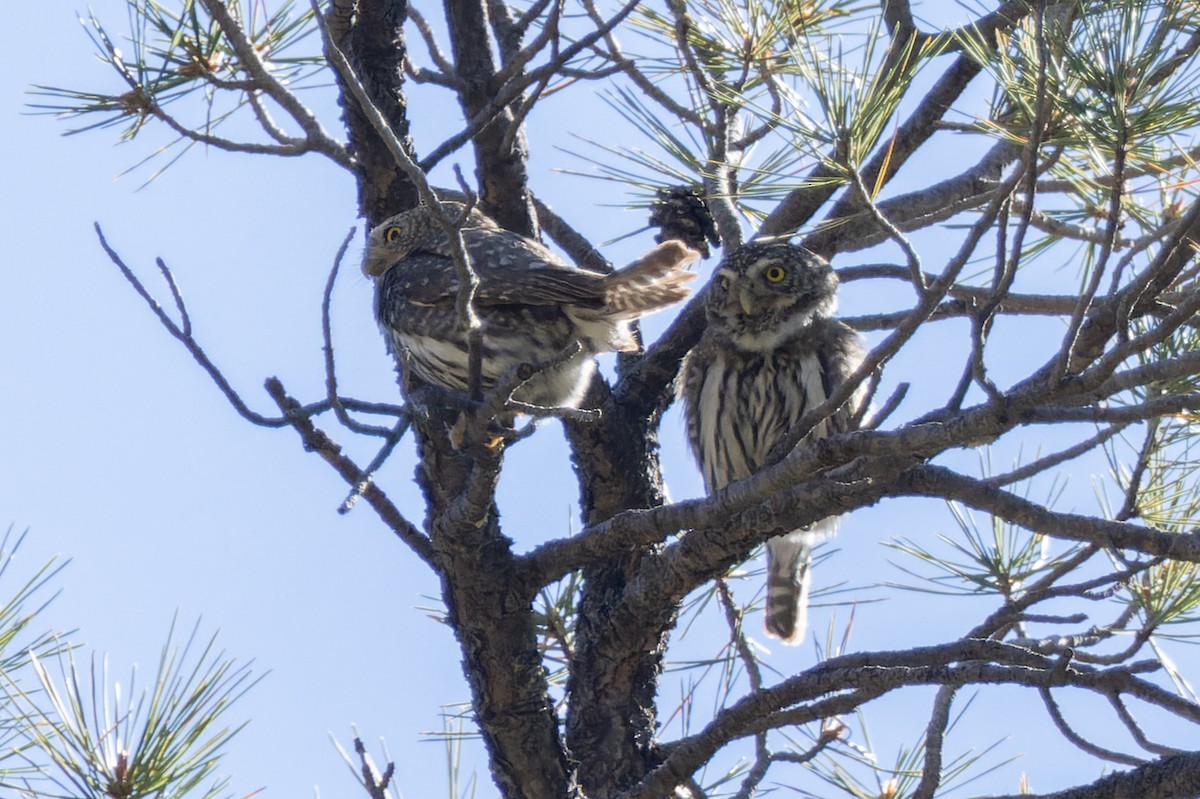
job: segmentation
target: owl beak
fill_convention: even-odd
[[[748,292],[743,289],[737,293],[739,303],[743,311],[747,315],[751,315],[753,304]]]
[[[364,259],[362,266],[362,270],[365,276],[375,278],[382,276],[393,264],[388,262],[387,258],[382,258],[378,256],[373,257],[369,255]]]

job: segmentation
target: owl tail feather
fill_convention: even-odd
[[[767,542],[767,592],[764,622],[765,630],[769,636],[780,639],[784,644],[799,644],[806,630],[808,598],[812,562],[811,549],[806,543],[788,539],[793,536],[783,536]]]
[[[659,245],[628,266],[607,276],[605,280],[605,314],[617,319],[633,319],[646,313],[664,308],[687,297],[690,290],[687,284],[696,277],[695,273],[685,270],[686,266],[698,258],[699,254],[678,240],[670,240]]]

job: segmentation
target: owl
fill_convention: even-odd
[[[503,229],[473,208],[462,222],[462,236],[479,281],[473,304],[482,325],[482,386],[488,389],[518,366],[553,363],[520,386],[512,395],[514,401],[547,408],[578,407],[596,368],[594,354],[609,351],[633,351],[640,347],[629,324],[644,314],[670,306],[687,296],[694,274],[684,268],[698,255],[677,240],[663,243],[626,268],[607,274],[570,267],[543,245],[527,237]],[[459,281],[448,238],[428,208],[422,205],[386,220],[370,231],[362,271],[376,282],[375,312],[392,352],[424,382],[460,393],[468,389],[468,336],[456,310]],[[466,207],[457,203],[442,203],[461,216]]]
[[[837,276],[825,261],[801,248],[782,243],[746,245],[731,253],[716,271],[706,303],[707,328],[684,364],[682,389],[689,439],[709,493],[756,473],[774,447],[807,412],[820,404],[861,364],[864,350],[858,333],[830,316],[836,307]],[[796,643],[804,636],[813,546],[836,533],[837,517],[767,540],[767,581],[765,627],[768,634],[787,643]],[[808,440],[848,430],[863,398],[861,392],[808,433]]]

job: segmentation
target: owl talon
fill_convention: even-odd
[[[472,440],[491,452],[502,448],[507,442],[522,437],[525,431],[514,431],[502,421],[494,419],[487,422],[481,430],[477,421],[472,425],[472,415],[467,412],[460,412],[452,425],[447,427],[447,436],[454,450],[462,451],[470,447]]]

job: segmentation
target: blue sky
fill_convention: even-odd
[[[31,569],[55,552],[72,559],[46,620],[109,657],[117,675],[139,661],[147,679],[176,610],[186,625],[201,617],[230,655],[271,673],[233,712],[255,720],[238,738],[228,764],[236,792],[267,786],[272,796],[353,795],[356,787],[326,736],[330,730],[346,741],[355,722],[369,742],[388,738],[408,796],[444,794],[439,744],[412,745],[421,731],[439,728],[439,704],[465,700],[454,642],[443,626],[414,610],[438,587],[363,509],[344,517],[334,513],[346,491],[324,463],[302,451],[293,433],[251,427],[242,420],[120,277],[98,246],[93,221],[162,299],[168,299],[153,263],[159,254],[172,266],[192,311],[197,335],[254,408],[271,413],[262,379],[277,374],[297,395],[311,397],[321,388],[320,294],[338,244],[355,221],[355,189],[348,175],[317,157],[274,161],[195,149],[159,180],[137,192],[147,172],[114,179],[165,139],[117,145],[112,131],[63,138],[63,124],[22,114],[30,83],[111,87],[113,78],[94,57],[70,3],[6,4],[4,22],[36,33],[0,78],[3,94],[6,288],[0,303],[0,371],[5,388],[0,430],[7,454],[0,461],[0,525],[31,530],[21,557]],[[346,365],[343,379],[358,393],[383,399],[396,396],[389,363],[371,318],[370,288],[351,263],[338,290],[338,333]],[[386,469],[390,492],[420,520],[408,452]],[[123,2],[93,2],[95,13],[120,32],[125,18]]]
[[[274,411],[261,381],[276,374],[293,395],[311,401],[323,392],[319,310],[322,288],[339,243],[357,219],[351,176],[319,156],[277,159],[194,149],[159,179],[139,190],[149,170],[115,178],[169,138],[156,131],[121,145],[112,130],[62,138],[63,123],[24,113],[31,83],[112,88],[115,79],[94,57],[69,2],[6,3],[0,13],[6,29],[33,32],[12,41],[0,81],[0,185],[4,185],[3,291],[0,295],[0,442],[0,525],[31,530],[20,559],[31,571],[56,552],[71,560],[45,622],[78,632],[74,639],[109,657],[117,675],[136,662],[151,669],[174,613],[215,632],[227,653],[269,675],[232,713],[254,721],[236,740],[227,763],[234,792],[267,786],[267,797],[354,796],[357,789],[327,738],[328,730],[348,742],[352,722],[371,743],[384,736],[397,763],[398,788],[410,799],[446,795],[441,744],[420,740],[420,732],[438,729],[440,705],[466,700],[457,647],[448,631],[421,609],[437,605],[438,585],[363,506],[343,517],[334,512],[347,490],[320,458],[303,452],[292,431],[255,428],[239,418],[179,344],[170,338],[100,250],[93,222],[166,305],[168,296],[153,267],[157,255],[171,266],[189,305],[197,338],[250,405],[264,414]],[[577,528],[574,475],[553,424],[510,452],[500,498],[506,530],[522,549]],[[357,243],[335,291],[334,323],[341,387],[355,397],[388,401],[396,397],[390,364],[371,316],[371,287],[357,272]],[[952,527],[941,509],[918,516],[894,503],[854,514],[817,583],[864,586],[889,572],[889,552],[874,542],[893,536],[932,536]],[[566,176],[545,179],[550,166],[580,166],[557,148],[571,139],[537,120],[530,134],[541,194],[603,241],[639,226],[617,209],[599,209],[587,198],[609,187]],[[926,596],[902,594],[897,602],[859,606],[854,643],[874,648],[956,634],[989,605],[962,601],[962,624]],[[1017,773],[1029,769],[1039,790],[1099,775],[1068,748],[1036,752],[1027,740],[1003,754],[1031,753],[993,783],[1014,790]],[[694,496],[702,490],[674,411],[664,422],[664,465],[674,498]],[[380,482],[413,521],[422,519],[409,440],[380,473]],[[419,147],[456,122],[449,104],[420,106],[419,93],[413,104]],[[921,374],[930,396],[943,396],[954,374],[931,370],[927,353],[898,359],[896,375]],[[1004,691],[989,694],[982,711],[1013,713],[1013,726],[1047,724],[1036,709],[1008,703]],[[882,719],[925,717],[928,696],[924,692],[881,703]],[[785,674],[812,665],[812,646],[778,652],[772,663]],[[115,31],[123,30],[124,2],[95,0],[91,8]],[[913,350],[953,358],[940,328],[925,333]],[[371,443],[356,441],[322,422],[361,464],[371,458]],[[649,243],[646,235],[608,251],[615,262],[630,257]],[[340,129],[328,98],[317,98],[329,129]],[[834,611],[818,607],[811,628],[820,634]],[[907,742],[918,725],[896,733],[880,729],[879,738]],[[852,289],[843,304],[852,309],[871,303]],[[542,119],[573,110],[555,98]],[[664,694],[676,691],[677,675],[666,676]],[[647,325],[652,336],[668,321],[660,317]],[[492,795],[490,780],[481,772],[483,796]],[[1081,498],[1092,490],[1080,474]]]

